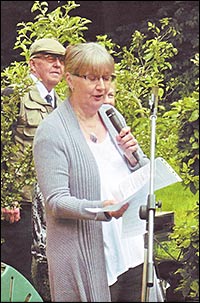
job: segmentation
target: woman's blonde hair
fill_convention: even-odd
[[[96,42],[87,42],[85,43],[81,43],[74,45],[70,45],[66,48],[65,63],[65,72],[68,72],[72,74],[83,75],[87,72],[91,74],[98,75],[114,74],[114,60],[105,47],[101,45]]]

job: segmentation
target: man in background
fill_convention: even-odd
[[[30,48],[30,58],[29,62],[30,70],[30,76],[33,81],[33,84],[30,89],[21,99],[19,105],[19,114],[16,122],[14,126],[14,138],[15,142],[20,144],[20,153],[22,153],[27,145],[32,145],[36,129],[40,123],[61,101],[53,88],[62,80],[64,69],[64,63],[65,47],[56,40],[52,38],[44,38],[35,41]],[[35,248],[35,253],[33,257],[35,260],[33,278],[31,273],[32,261],[31,249],[32,245],[32,232],[34,237],[40,237],[40,232],[37,228],[37,221],[32,231],[32,213],[33,187],[25,185],[22,189],[22,200],[20,203],[20,210],[13,205],[12,209],[1,209],[2,216],[1,225],[1,237],[4,241],[1,245],[1,261],[12,266],[25,276],[31,282],[37,281],[34,284],[38,291],[37,279],[38,271],[37,267],[41,264],[38,257],[39,249]],[[18,212],[18,216],[13,216],[13,210]]]

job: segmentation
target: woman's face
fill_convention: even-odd
[[[67,72],[66,75],[66,79],[71,90],[71,95],[70,99],[72,103],[87,111],[97,111],[101,105],[105,102],[105,97],[109,90],[112,79],[112,75],[108,71],[104,71],[102,75],[97,76],[89,72],[84,73],[84,75],[73,75]]]
[[[115,104],[115,90],[112,84],[106,95],[105,94],[105,98],[104,103],[110,104],[114,106]]]

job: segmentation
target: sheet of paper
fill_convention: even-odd
[[[140,234],[145,232],[146,226],[146,220],[140,219],[140,207],[147,204],[147,200],[149,192],[150,180],[150,162],[148,164],[138,169],[137,171],[133,172],[125,178],[118,184],[113,192],[112,191],[113,197],[120,203],[102,208],[87,208],[88,211],[95,212],[101,212],[118,210],[121,206],[127,202],[129,202],[129,207],[123,215],[122,234],[123,237],[127,237]],[[179,176],[169,164],[163,159],[163,158],[159,157],[155,159],[154,187],[154,191],[160,189],[177,182],[181,182],[182,180]]]

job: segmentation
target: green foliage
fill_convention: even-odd
[[[186,187],[190,188],[191,192],[195,194],[199,192],[199,93],[198,89],[199,79],[195,81],[196,90],[192,91],[189,96],[185,95],[182,99],[172,103],[172,109],[166,113],[165,117],[170,118],[177,122],[179,133],[179,138],[177,144],[179,152],[177,158],[180,168],[180,173]],[[198,223],[199,217],[199,202],[197,202],[196,207],[186,212],[185,217],[183,215],[181,224],[179,226],[175,226],[171,239],[175,240],[176,247],[181,253],[181,260],[183,267],[179,268],[176,273],[181,275],[181,279],[177,288],[176,291],[181,291],[183,295],[186,299],[199,298],[199,227]],[[199,65],[199,56],[197,53],[193,60],[194,64]],[[191,221],[196,222],[190,226]]]
[[[155,256],[158,263],[164,260],[175,260],[180,266],[177,272],[173,272],[170,274],[177,277],[178,282],[175,292],[180,291],[186,299],[197,299],[199,294],[198,277],[199,270],[198,266],[199,258],[199,225],[198,221],[199,213],[199,207],[197,202],[198,198],[198,194],[193,194],[188,187],[186,189],[183,183],[177,183],[156,192],[156,198],[162,201],[162,211],[174,211],[174,221],[175,225],[173,229],[173,233],[169,234],[168,241],[161,242],[158,246],[156,240],[155,245]]]
[[[172,107],[171,110],[164,114],[164,117],[172,121],[176,121],[179,130],[178,135],[178,141],[177,145],[179,152],[177,159],[179,163],[181,176],[184,181],[185,185],[190,187],[190,190],[194,193],[199,192],[199,90],[198,92],[199,78],[195,82],[196,87],[195,91],[191,92],[189,96],[186,96],[182,99],[172,103]],[[198,67],[199,63],[199,58],[198,53],[193,60],[193,61]]]
[[[181,290],[184,297],[189,298],[197,298],[199,295],[199,228],[198,224],[199,216],[199,206],[198,203],[193,210],[188,211],[186,215],[197,223],[193,225],[188,225],[187,222],[183,220],[181,225],[179,227],[175,227],[172,236],[171,234],[171,239],[174,239],[178,248],[180,249],[181,253],[181,260],[183,267],[178,269],[176,273],[179,273],[182,277],[180,281],[179,285],[176,290],[177,291]]]
[[[32,153],[29,146],[24,151],[19,160],[15,161],[17,153],[18,154],[20,149],[19,145],[14,143],[13,136],[13,125],[15,124],[16,120],[19,110],[19,105],[20,99],[29,88],[31,84],[31,81],[25,78],[23,82],[22,82],[20,77],[26,76],[26,67],[19,63],[15,62],[10,67],[5,69],[2,73],[2,82],[6,83],[10,83],[9,80],[14,79],[14,83],[13,90],[14,90],[12,94],[8,96],[2,96],[1,101],[1,207],[7,207],[11,206],[15,203],[21,201],[21,190],[24,185],[30,185],[34,178],[34,171],[32,163]]]
[[[75,1],[67,1],[67,4],[63,5],[48,13],[48,3],[46,2],[35,1],[32,7],[31,12],[39,11],[35,18],[34,17],[35,22],[22,22],[17,24],[18,29],[17,32],[18,34],[14,49],[21,48],[22,50],[21,55],[25,57],[27,61],[29,58],[29,53],[28,49],[34,40],[46,37],[47,38],[55,38],[62,44],[70,43],[74,44],[78,42],[84,42],[83,32],[88,29],[86,25],[91,22],[90,20],[76,16],[73,17],[69,15],[70,11],[80,6],[80,5],[75,3]]]
[[[132,35],[130,46],[124,46],[121,51],[114,51],[114,46],[109,42],[109,46],[112,48],[112,52],[119,61],[116,65],[117,83],[116,106],[124,115],[128,124],[132,129],[138,141],[147,155],[150,156],[149,152],[150,140],[151,136],[150,131],[150,116],[149,101],[151,98],[151,93],[152,87],[159,86],[158,94],[159,102],[158,101],[157,128],[157,147],[158,155],[162,155],[167,161],[172,154],[177,156],[177,152],[178,129],[175,121],[171,121],[168,119],[163,119],[163,115],[166,110],[165,102],[171,92],[171,84],[166,83],[165,78],[165,73],[173,68],[170,61],[177,54],[177,50],[170,41],[170,37],[174,37],[177,33],[170,23],[170,19],[165,18],[160,20],[160,27],[148,21],[148,28],[149,34],[145,35],[137,30]],[[177,162],[175,158],[170,164],[175,164],[178,170]]]
[[[166,73],[166,81],[172,81],[173,90],[169,96],[168,102],[187,96],[195,89],[194,80],[199,74],[199,70],[197,66],[191,63],[191,58],[194,58],[195,54],[199,52],[199,1],[172,1],[174,2],[167,1],[164,5],[160,5],[158,10],[156,13],[155,21],[163,17],[164,16],[168,16],[172,17],[172,23],[178,33],[179,34],[171,38],[171,41],[173,44],[179,51],[176,57],[173,61],[173,68],[170,72]]]

